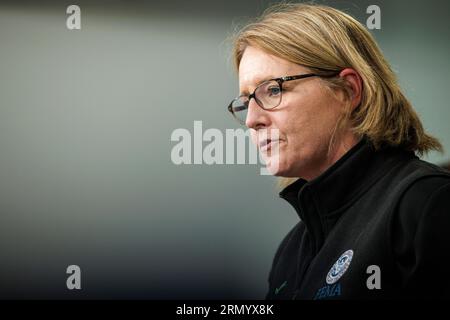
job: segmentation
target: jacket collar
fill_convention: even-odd
[[[398,148],[386,147],[376,151],[371,142],[365,137],[335,163],[319,176],[309,182],[300,178],[280,192],[279,196],[287,201],[292,205],[314,239],[316,249],[320,248],[324,240],[344,211],[345,206],[363,194],[379,179],[401,158],[415,157],[413,152],[406,152]]]

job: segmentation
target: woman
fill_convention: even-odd
[[[294,207],[300,218],[299,222],[286,236],[276,252],[269,278],[268,299],[357,299],[431,297],[448,297],[450,292],[446,264],[450,257],[450,239],[446,236],[450,226],[450,174],[434,165],[420,160],[417,156],[432,150],[443,150],[438,140],[424,132],[420,119],[400,89],[395,76],[369,32],[358,22],[347,14],[326,6],[298,4],[274,6],[255,22],[242,29],[236,36],[234,44],[234,61],[238,71],[240,96],[227,107],[234,117],[251,130],[252,138],[266,158],[269,171],[281,178],[284,189],[279,194]],[[275,129],[278,137],[271,139],[267,132]]]

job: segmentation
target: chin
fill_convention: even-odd
[[[299,177],[288,170],[280,170],[274,174],[273,175],[278,177],[285,178],[294,178],[295,176],[295,178]]]
[[[288,167],[278,161],[268,161],[266,165],[266,168],[269,173],[274,176],[283,177],[288,177],[290,171]]]
[[[287,162],[282,160],[286,158],[282,156],[284,155],[283,154],[273,153],[268,156],[266,154],[265,158],[264,156],[266,164],[265,168],[271,175],[280,177],[284,177],[289,175],[290,171],[290,167]]]

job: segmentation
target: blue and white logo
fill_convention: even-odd
[[[353,252],[352,250],[348,250],[342,254],[332,267],[328,273],[326,279],[327,284],[333,284],[337,282],[347,270],[351,262],[353,256]]]

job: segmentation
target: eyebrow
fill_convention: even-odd
[[[260,85],[260,84],[264,82],[273,79],[274,79],[278,78],[272,75],[267,76],[262,78],[256,78],[256,84],[255,88]],[[239,95],[249,95],[250,93],[248,89],[244,89],[243,91],[240,91]]]

